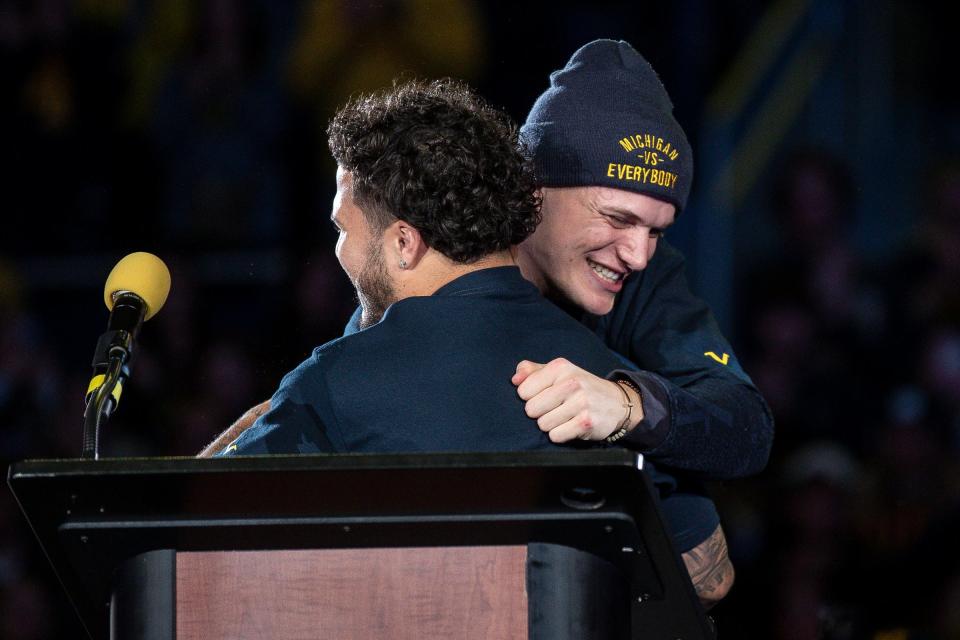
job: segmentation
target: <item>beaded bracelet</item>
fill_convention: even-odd
[[[642,403],[642,393],[636,384],[627,378],[614,381],[620,389],[624,396],[624,403],[623,405],[626,410],[626,415],[616,431],[605,438],[606,442],[612,443],[616,442],[626,436],[629,432],[630,423],[634,404],[631,401],[628,393],[626,387],[635,390]]]

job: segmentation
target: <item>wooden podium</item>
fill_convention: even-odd
[[[665,533],[640,456],[621,450],[516,453],[241,457],[218,459],[166,458],[26,461],[10,466],[9,484],[91,637],[120,640],[381,638],[478,640],[713,639],[712,627],[701,609],[681,561]]]

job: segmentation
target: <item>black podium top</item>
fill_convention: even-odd
[[[156,549],[187,551],[507,545],[547,542],[584,550],[616,563],[629,575],[634,627],[656,628],[662,624],[677,631],[671,637],[706,638],[711,636],[681,561],[667,537],[646,475],[639,472],[643,457],[618,448],[605,450],[514,453],[271,456],[203,459],[187,458],[151,458],[36,460],[11,465],[8,483],[90,634],[98,638],[106,632],[111,583],[115,569],[128,558]]]

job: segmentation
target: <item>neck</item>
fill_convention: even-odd
[[[469,273],[484,269],[507,266],[516,266],[516,262],[509,251],[499,252],[485,256],[475,262],[468,264],[457,263],[435,251],[430,251],[419,262],[415,268],[400,272],[397,291],[398,299],[415,296],[428,296],[450,282]]]
[[[548,289],[546,281],[542,274],[524,248],[523,243],[512,250],[516,263],[519,267],[524,278],[535,285],[545,297],[548,293]]]

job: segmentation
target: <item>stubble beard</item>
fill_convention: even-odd
[[[379,243],[372,241],[368,250],[368,258],[358,276],[355,285],[358,300],[361,307],[360,327],[364,329],[378,323],[382,318],[387,308],[396,301],[396,293],[386,267],[382,249]]]

